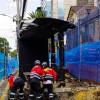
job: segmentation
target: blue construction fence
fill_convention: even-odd
[[[18,68],[19,65],[17,57],[8,57],[4,55],[4,54],[0,52],[0,80],[7,76],[9,76],[9,75],[19,69]]]
[[[81,80],[89,80],[93,81],[100,82],[100,41],[96,42],[90,42],[82,44],[68,51],[65,51],[64,53],[65,67],[70,73],[76,77]]]
[[[73,75],[79,79],[82,80],[86,80],[100,82],[100,9],[96,9],[91,13],[90,14],[85,16],[82,18],[78,19],[76,24],[76,28],[72,29],[69,29],[65,32],[64,33],[65,38],[64,41],[64,65],[67,70]],[[58,46],[56,45],[56,56],[55,54],[56,65],[59,65],[60,60],[59,59],[59,45]],[[58,41],[57,36],[55,40],[56,44],[58,44],[59,44],[59,39]]]
[[[76,77],[81,80],[86,80],[100,82],[100,9],[96,9],[91,13],[90,14],[85,16],[82,18],[78,19],[77,23],[76,24],[76,28],[74,29],[67,30],[64,35],[66,35],[66,44],[64,46],[64,57],[65,67],[70,73]]]

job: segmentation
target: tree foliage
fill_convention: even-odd
[[[42,7],[37,7],[36,11],[34,12],[29,13],[29,15],[28,19],[37,18],[42,18],[46,17],[46,15],[44,11],[43,12]]]
[[[35,15],[33,11],[30,13],[29,12],[29,17],[26,18],[30,19],[35,18]]]
[[[37,7],[36,11],[35,12],[35,18],[42,18],[46,17],[45,13],[42,9],[41,7]]]
[[[14,50],[11,52],[10,53],[11,58],[12,57],[16,57],[17,55],[17,50],[16,49]]]
[[[10,51],[9,43],[6,38],[4,38],[0,37],[0,52],[2,52],[7,55]]]

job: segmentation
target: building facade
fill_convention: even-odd
[[[47,1],[46,2],[45,10],[46,14],[47,17],[51,17],[52,15],[51,6],[52,8],[51,4],[51,0]]]
[[[64,20],[67,20],[68,14],[71,6],[76,6],[77,4],[77,0],[64,0]]]
[[[79,5],[75,6],[71,6],[70,11],[69,9],[69,13],[67,19],[67,20],[77,25],[77,28],[76,29],[69,32],[70,34],[67,33],[67,35],[66,33],[67,37],[75,38],[72,40],[77,40],[77,42],[73,41],[74,42],[70,41],[70,38],[67,38],[67,49],[69,49],[73,48],[78,45],[81,44],[88,42],[92,42],[99,41],[100,39],[100,33],[99,26],[100,28],[100,23],[99,18],[100,20],[99,14],[98,10],[99,12],[99,10],[97,6],[94,6],[100,3],[98,2],[100,1],[96,2],[98,0],[84,0],[84,3],[83,0],[78,0],[80,1],[76,3]],[[70,47],[68,47],[68,44],[72,46]]]
[[[45,9],[48,17],[49,16],[50,16],[54,18],[58,18],[63,20],[67,20],[67,18],[70,7],[77,4],[76,0],[46,0],[46,4]],[[51,13],[51,14],[50,15],[50,13]]]

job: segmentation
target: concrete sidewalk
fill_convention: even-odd
[[[8,90],[9,88],[8,81],[9,80],[5,79],[1,81],[0,84],[0,100],[7,100]]]
[[[7,97],[8,99],[8,95],[9,85],[8,80],[9,79],[5,78],[1,80],[0,83],[0,100],[8,100]],[[17,71],[12,74],[14,74],[18,75],[18,71]]]
[[[6,79],[2,79],[0,82],[0,88],[1,88],[5,80]]]

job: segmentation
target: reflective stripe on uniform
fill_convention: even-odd
[[[45,78],[54,78],[51,76],[45,76]]]
[[[19,97],[19,99],[24,99],[24,97]]]
[[[15,100],[15,94],[16,93],[12,92],[10,94],[10,100]]]
[[[32,76],[29,78],[33,79],[31,78],[36,78],[40,79],[40,77],[36,76]]]
[[[53,75],[50,74],[45,74],[51,76]]]
[[[54,77],[50,74],[46,74],[45,79],[47,77],[48,78],[52,78]]]
[[[31,73],[30,76],[30,78],[36,78],[40,79],[40,75],[36,73]]]
[[[24,95],[24,93],[19,93],[20,96]]]
[[[15,95],[15,93],[13,92],[11,92],[10,95]]]
[[[39,96],[35,98],[39,99],[42,98],[40,97],[42,96]]]
[[[31,97],[34,97],[34,95],[32,94],[28,95]]]
[[[54,94],[52,93],[50,93],[49,96],[54,96]]]
[[[49,95],[49,98],[53,98],[54,96],[53,92],[52,94],[51,92]]]
[[[15,98],[10,98],[10,100],[15,100]]]
[[[53,76],[46,75],[45,78],[46,80],[50,79],[48,80],[53,80]]]

